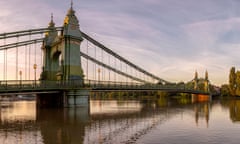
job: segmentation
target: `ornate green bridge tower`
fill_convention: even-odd
[[[84,77],[82,68],[81,64],[80,51],[80,45],[83,40],[79,26],[79,22],[76,16],[71,3],[71,8],[69,9],[67,14],[65,18],[63,28],[61,32],[58,32],[53,21],[53,16],[51,16],[51,20],[49,24],[48,29],[45,35],[42,48],[43,52],[43,69],[41,75],[41,79],[43,83],[50,83],[47,81],[53,81],[53,83],[56,81],[67,82],[71,81],[71,84],[74,84],[75,86],[79,86],[79,89],[74,89],[76,90],[71,89],[60,92],[56,94],[37,94],[37,103],[38,107],[67,107],[84,106],[88,106],[89,102],[89,91],[87,90],[81,89],[81,84],[83,84],[83,77]]]
[[[51,21],[49,24],[48,28],[48,32],[46,32],[45,37],[42,48],[43,50],[43,70],[41,75],[41,79],[44,80],[63,80],[61,81],[78,80],[82,82],[83,82],[83,73],[81,65],[80,52],[80,47],[81,43],[83,40],[79,26],[79,22],[76,16],[75,17],[75,12],[72,7],[69,9],[64,21],[63,30],[59,35],[53,21],[53,17],[51,17]]]

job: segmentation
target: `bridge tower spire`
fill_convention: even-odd
[[[55,27],[55,23],[53,21],[53,15],[51,15],[51,19],[45,35],[42,48],[43,52],[43,70],[41,74],[41,80],[44,80],[43,83],[52,83],[48,81],[53,81],[66,82],[66,85],[70,81],[76,86],[80,86],[83,82],[83,72],[81,64],[80,46],[83,39],[80,29],[79,22],[75,14],[72,1],[71,2],[71,6],[66,15],[64,21],[63,28],[60,35],[58,32],[58,28]],[[61,92],[60,96],[55,96],[57,97],[49,96],[52,94],[38,94],[37,99],[38,106],[42,106],[42,107],[54,105],[59,106],[64,106],[66,107],[71,106],[84,105],[84,106],[89,104],[89,91],[80,89],[75,90],[69,90]]]
[[[43,54],[43,66],[41,75],[40,79],[43,80],[55,80],[56,75],[58,68],[58,63],[59,65],[58,58],[56,56],[56,54],[54,58],[53,57],[51,54],[53,50],[53,46],[56,41],[57,37],[58,37],[58,33],[56,29],[55,24],[53,20],[53,14],[51,14],[51,19],[48,25],[48,30],[45,34],[45,38],[44,39],[42,48]],[[59,56],[59,53],[58,54]]]
[[[73,3],[71,0],[71,6],[64,20],[63,33],[63,37],[62,46],[63,44],[62,56],[63,64],[62,62],[63,72],[63,80],[83,80],[83,73],[81,65],[80,52],[80,47],[81,43],[83,40],[82,35],[80,29],[79,22],[75,14],[75,12],[73,9]]]
[[[73,9],[73,0],[71,0],[71,9]]]

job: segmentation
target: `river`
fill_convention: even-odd
[[[36,109],[36,101],[1,101],[0,114],[0,143],[3,144],[91,144],[101,143],[114,144],[130,143],[143,144],[190,144],[196,143],[221,144],[238,144],[240,140],[239,131],[240,133],[240,99],[213,98],[209,100],[207,99],[198,99],[191,97],[160,97],[149,100],[145,98],[137,99],[124,99],[115,98],[101,99],[91,98],[89,107],[70,108],[58,109]]]

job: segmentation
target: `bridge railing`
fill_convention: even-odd
[[[83,82],[79,80],[59,81],[52,81],[26,80],[10,80],[6,81],[0,81],[0,90],[9,89],[50,89],[57,88],[61,89],[66,88],[77,88],[81,87],[98,88],[142,88],[153,88],[157,86],[153,84],[146,84],[130,82],[120,82],[106,81],[88,80],[84,80],[84,84]]]
[[[138,86],[142,85],[141,83],[127,82],[119,82],[109,81],[105,81],[89,80],[84,80],[84,86],[87,87],[117,87],[132,86]]]
[[[82,82],[78,80],[66,81],[50,81],[28,80],[10,80],[6,81],[0,81],[0,90],[4,91],[5,90],[23,90],[30,89],[28,90],[35,89],[56,89],[73,88],[78,88],[83,86]]]
[[[105,81],[88,80],[84,80],[84,82],[80,80],[59,81],[51,81],[25,80],[19,81],[21,80],[15,81],[17,80],[9,80],[7,81],[0,81],[0,92],[2,93],[10,91],[38,91],[51,90],[55,90],[74,89],[87,88],[95,90],[164,90],[176,92],[204,92],[202,91],[193,89],[185,87],[185,85],[181,85],[169,84],[162,85],[146,83],[121,82]]]
[[[169,88],[182,89],[186,89],[184,85],[181,86],[177,85],[160,85],[147,83],[145,84],[141,83],[127,82],[122,82],[106,81],[88,80],[84,80],[84,85],[83,82],[79,80],[59,81],[52,81],[26,80],[9,80],[7,81],[0,81],[0,89],[22,88],[72,88],[82,87],[99,88],[144,88],[151,88],[155,89],[164,88],[168,89]]]
[[[180,85],[168,84],[162,85],[147,83],[142,83],[126,82],[122,82],[104,81],[99,81],[89,80],[85,80],[84,82],[85,86],[92,87],[90,88],[97,89],[120,89],[118,90],[125,89],[140,89],[144,90],[149,89],[155,90],[159,89],[168,90],[172,89],[179,90],[193,90],[184,86],[186,85]]]

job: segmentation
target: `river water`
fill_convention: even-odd
[[[0,118],[0,143],[3,144],[89,144],[103,143],[112,144],[132,143],[143,144],[190,144],[198,143],[221,144],[239,144],[240,140],[240,100],[236,99],[223,99],[215,98],[209,100],[190,97],[158,97],[160,98],[150,100],[144,99],[127,100],[113,99],[107,99],[103,100],[95,99],[90,99],[90,107],[55,109],[35,109],[36,101],[1,101]]]

